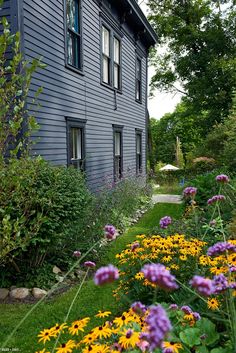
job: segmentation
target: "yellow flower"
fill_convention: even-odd
[[[55,337],[58,335],[56,334],[60,334],[59,333],[64,331],[64,329],[68,327],[66,323],[60,324],[57,323],[56,325],[51,328],[52,332],[53,332]]]
[[[93,335],[100,339],[101,338],[107,338],[111,336],[112,335],[112,331],[110,327],[109,328],[108,324],[105,324],[105,325],[97,327],[96,327],[91,331]]]
[[[50,341],[51,337],[55,337],[55,335],[54,331],[51,330],[53,329],[45,329],[39,333],[38,337],[40,337],[41,338],[37,341],[39,342],[43,341],[44,345],[46,341]]]
[[[93,343],[93,342],[96,338],[96,336],[94,334],[90,333],[86,335],[85,335],[82,341],[80,342],[82,343],[89,344]]]
[[[134,348],[139,341],[141,339],[139,338],[140,334],[139,332],[135,332],[131,330],[129,330],[124,332],[123,332],[122,336],[119,339],[119,344],[125,349]]]
[[[70,340],[66,343],[63,343],[60,347],[56,348],[57,353],[71,353],[76,346],[75,342],[74,340]]]
[[[179,350],[182,349],[182,344],[178,343],[176,343],[164,341],[162,345],[163,347],[163,348],[167,349],[168,348],[172,349],[172,352],[175,353],[179,353]]]
[[[180,258],[180,260],[185,261],[187,260],[187,256],[186,255],[182,255],[178,258]]]
[[[84,332],[84,326],[85,328],[88,322],[89,322],[90,318],[86,317],[86,318],[79,320],[73,322],[69,328],[69,330],[68,328],[70,334],[74,335],[78,335],[79,331],[80,331]]]
[[[107,317],[112,313],[109,311],[103,311],[99,310],[98,312],[99,313],[95,315],[96,317],[103,318]]]
[[[131,315],[130,315],[126,312],[124,312],[122,316],[118,317],[116,317],[113,321],[113,322],[116,326],[121,327],[128,324],[129,322],[133,321],[133,319]]]
[[[140,280],[144,278],[144,274],[142,272],[138,272],[135,276],[135,279]]]
[[[215,298],[209,298],[207,302],[208,308],[212,310],[217,310],[219,307],[219,301]]]
[[[226,273],[228,272],[228,268],[226,267],[219,266],[217,267],[212,267],[210,268],[210,272],[213,274],[218,275],[222,273]]]
[[[169,254],[169,256],[164,256],[162,259],[163,262],[169,262],[173,259],[172,258]]]
[[[47,351],[46,352],[45,348],[42,350],[34,353],[51,353]]]

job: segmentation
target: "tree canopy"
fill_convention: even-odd
[[[204,113],[208,119],[204,121],[206,134],[216,122],[221,122],[228,115],[232,105],[232,93],[236,87],[236,2],[225,0],[148,0],[149,18],[159,37],[159,45],[152,51],[151,60],[156,70],[151,83],[152,89],[158,88],[167,92],[181,90],[184,94],[184,100],[197,115]]]

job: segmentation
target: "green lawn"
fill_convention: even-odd
[[[183,187],[178,184],[179,183],[176,183],[172,184],[164,184],[157,188],[155,186],[153,190],[155,194],[174,194],[178,195],[182,194]]]
[[[6,348],[17,348],[20,352],[27,353],[32,353],[39,349],[36,336],[41,329],[53,326],[57,322],[61,323],[66,315],[68,309],[78,287],[77,286],[53,301],[45,303],[41,303],[24,322],[8,343]],[[119,237],[116,241],[110,244],[102,254],[101,264],[115,263],[115,254],[121,251],[126,245],[134,240],[136,235],[148,233],[154,227],[158,225],[161,217],[168,215],[174,218],[180,218],[182,211],[182,205],[168,204],[157,204],[143,216],[141,220],[127,231],[124,235]],[[112,291],[115,285],[105,286],[101,288],[94,285],[93,280],[88,280],[83,286],[78,298],[75,303],[69,319],[71,321],[86,316],[92,316],[91,325],[97,325],[97,319],[93,317],[99,309],[102,310],[106,309],[111,310],[114,314],[118,314],[122,309],[121,304],[116,302],[112,295]],[[6,339],[11,333],[16,326],[29,311],[33,307],[30,305],[0,305],[0,351]]]

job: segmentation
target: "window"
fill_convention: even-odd
[[[136,173],[138,174],[142,173],[142,136],[141,132],[136,132]]]
[[[142,67],[142,63],[140,58],[137,58],[136,61],[136,73],[135,86],[136,84],[135,93],[135,97],[137,101],[141,102],[142,93],[141,90],[141,83]]]
[[[66,0],[66,16],[67,36],[66,40],[67,46],[67,64],[76,68],[80,70],[82,69],[82,46],[81,23],[81,5],[80,0]]]
[[[84,124],[82,123],[77,122],[76,120],[72,121],[69,120],[67,123],[68,141],[68,165],[72,165],[76,168],[82,170],[84,170],[85,147],[84,140]]]
[[[116,181],[122,178],[123,168],[123,157],[122,138],[122,128],[114,128],[114,180]]]
[[[118,90],[122,89],[121,88],[121,42],[114,33],[112,29],[108,29],[106,26],[102,25],[102,63],[101,67],[102,71],[102,82]]]

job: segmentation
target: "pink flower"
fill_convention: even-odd
[[[81,252],[77,250],[78,251],[74,251],[73,256],[78,257],[82,256],[81,255]]]
[[[94,279],[95,284],[100,286],[101,285],[108,283],[110,283],[118,279],[119,277],[119,273],[118,269],[114,266],[110,264],[110,265],[103,267],[99,268],[95,274]]]
[[[85,263],[84,261],[84,266],[87,267],[92,268],[96,267],[96,264],[94,262],[90,261],[86,261]]]

